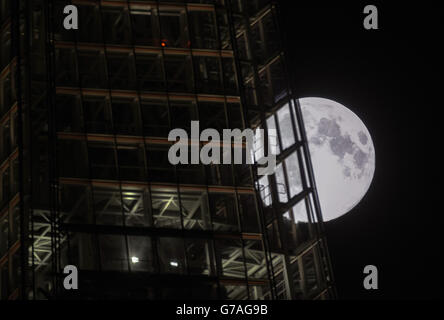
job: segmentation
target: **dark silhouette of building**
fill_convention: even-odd
[[[0,0],[1,25],[0,88],[0,299],[94,298],[205,299],[320,299],[334,297],[328,254],[322,231],[322,223],[299,106],[292,96],[278,24],[276,3],[258,0],[145,1],[110,1]],[[168,151],[172,144],[167,138],[171,128],[189,129],[192,120],[199,120],[201,128],[276,129],[274,144],[255,145],[256,160],[273,149],[277,154],[278,165],[274,176],[257,176],[257,165],[170,165]],[[67,291],[63,286],[63,267],[74,264],[79,270],[79,289]],[[71,3],[79,9],[79,30],[65,30],[63,8]]]

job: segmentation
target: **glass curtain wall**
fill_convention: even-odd
[[[38,0],[22,1],[0,0],[0,258],[0,299],[97,298],[137,298],[160,299],[200,298],[213,299],[305,299],[328,298],[332,292],[328,255],[320,227],[321,221],[301,127],[300,111],[292,99],[277,23],[277,7],[270,1],[252,0],[150,1],[80,1]],[[201,131],[207,128],[222,129],[265,128],[267,133],[264,145],[256,145],[256,160],[270,151],[277,153],[278,165],[274,175],[259,177],[256,165],[198,164],[172,166],[168,160],[168,151],[172,144],[167,138],[171,129],[181,128],[190,133],[192,121],[199,121]],[[78,266],[80,290],[73,293],[62,289],[63,267],[69,264]],[[81,23],[78,30],[64,30],[62,9],[68,4],[77,5]],[[188,140],[190,146],[203,148],[203,142]]]
[[[258,167],[261,159],[268,154],[276,154],[277,166],[273,176],[255,176],[256,188],[259,194],[272,263],[274,287],[277,299],[327,299],[335,296],[329,258],[322,227],[322,219],[314,184],[314,180],[310,165],[310,158],[303,128],[303,120],[291,84],[287,69],[283,44],[280,35],[278,19],[278,7],[271,1],[256,1],[234,0],[230,2],[230,17],[235,33],[236,40],[233,45],[240,75],[242,101],[245,106],[247,125],[257,129],[265,129],[267,141],[263,143],[261,133],[257,130],[254,154]]]
[[[58,243],[55,261],[58,269],[67,264],[78,265],[84,294],[98,298],[112,298],[117,296],[161,298],[269,299],[273,297],[261,221],[258,211],[251,166],[214,165],[171,165],[168,160],[168,151],[172,144],[167,138],[170,130],[180,127],[190,133],[191,121],[200,121],[200,130],[213,127],[219,131],[229,128],[244,129],[245,124],[226,4],[221,3],[194,1],[108,1],[72,2],[77,5],[83,26],[77,31],[66,31],[58,24],[51,26],[54,92],[52,99],[55,123],[52,136],[57,145],[55,171]],[[60,21],[65,1],[53,1],[54,21]],[[107,274],[119,283],[114,288],[106,283]],[[58,294],[63,294],[63,288],[52,288]],[[190,139],[190,144],[204,145]],[[39,260],[33,263],[39,268]]]

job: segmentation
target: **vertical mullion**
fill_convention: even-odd
[[[239,59],[239,53],[238,49],[236,33],[234,29],[233,11],[232,4],[232,0],[226,0],[225,4],[227,7],[227,16],[231,41],[234,54],[234,61],[236,68],[236,76],[239,88],[241,95],[240,95],[243,108],[242,108],[245,119],[248,119],[247,112],[248,107],[246,102],[245,95],[245,85],[242,78],[241,72],[242,68]],[[274,272],[273,263],[273,258],[270,250],[269,249],[269,243],[265,223],[263,218],[264,214],[261,214],[262,217],[261,222],[263,230],[264,230],[263,235],[264,240],[263,243],[266,248],[267,265],[268,277],[271,284],[270,291],[272,300],[276,295],[276,289]],[[268,138],[265,134],[265,152],[269,151],[268,150]],[[266,123],[265,122],[264,113],[261,113],[262,117],[262,122]],[[254,177],[257,182],[257,173],[253,170]],[[256,199],[258,199],[257,194],[257,189],[255,189],[256,195]],[[263,210],[262,206],[259,207]],[[236,206],[238,204],[236,201]]]
[[[166,69],[165,50],[163,46],[161,46],[162,57],[164,78],[165,84],[165,88],[167,97],[167,101],[169,118],[169,126],[171,130],[172,124],[171,114],[172,110],[171,105],[170,94],[169,81]],[[183,234],[184,228],[184,224],[182,212],[182,208],[180,196],[179,177],[177,166],[174,166],[175,176],[175,183],[179,208],[179,214],[181,227],[181,231]],[[156,0],[156,5],[158,21],[159,31],[160,38],[162,38],[162,29],[161,12],[159,2],[159,0]],[[181,236],[184,251],[185,267],[186,270],[189,271],[189,266],[187,256],[186,243],[185,238],[182,234],[182,237]]]
[[[117,150],[118,150],[117,136],[112,109],[113,107],[113,102],[111,80],[110,72],[109,63],[107,52],[107,44],[104,36],[105,34],[104,26],[103,21],[103,7],[101,3],[99,3],[101,10],[102,15],[103,41],[103,47],[105,63],[105,67],[108,85],[109,104],[110,118],[112,128],[113,136],[114,165],[115,165],[117,172],[117,176],[119,188],[120,200],[120,204],[122,219],[122,224],[124,232],[126,252],[126,257],[128,270],[131,270],[130,263],[129,255],[128,236],[126,228],[124,205],[122,190],[122,184]],[[125,11],[130,10],[126,4],[126,8],[124,5],[121,14],[123,15]]]
[[[91,158],[89,154],[90,146],[90,142],[88,138],[87,118],[86,117],[84,97],[84,93],[82,81],[80,74],[79,63],[79,56],[78,41],[77,36],[74,38],[75,44],[75,53],[74,57],[76,58],[75,65],[77,75],[77,79],[79,88],[79,96],[81,107],[80,109],[82,113],[83,117],[83,126],[85,137],[86,155],[87,159],[86,160],[88,167],[88,175],[89,177],[88,186],[86,190],[86,197],[89,191],[91,194],[91,210],[93,217],[93,222],[94,226],[97,226],[97,217],[95,205],[95,188],[93,182],[92,184],[93,178],[92,165]],[[102,258],[102,254],[100,248],[100,242],[99,237],[97,232],[94,232],[93,234],[98,254],[98,262],[99,270],[103,271]],[[102,27],[103,21],[101,13],[101,5],[93,7],[99,11],[99,15],[94,18],[98,18],[101,20],[99,22]],[[104,35],[103,32],[101,32],[102,39]],[[105,100],[106,102],[106,95]]]
[[[138,112],[139,122],[142,138],[143,136],[143,153],[144,165],[145,179],[147,183],[148,187],[143,189],[143,193],[142,195],[144,203],[149,201],[149,203],[144,204],[144,208],[145,212],[149,212],[150,224],[152,226],[154,226],[154,219],[152,213],[152,199],[150,189],[151,191],[151,184],[149,180],[148,171],[148,167],[149,163],[147,157],[148,148],[147,148],[145,136],[143,129],[142,111],[141,102],[142,100],[140,91],[141,89],[138,83],[137,60],[137,54],[135,48],[136,45],[133,28],[133,23],[132,19],[130,2],[131,1],[127,0],[127,4],[129,9],[130,29],[131,39],[131,44],[132,48],[135,74],[137,86],[136,88],[137,92],[137,98]],[[157,265],[156,270],[160,270],[159,260],[157,253],[157,242],[151,235],[150,240],[154,260]],[[146,197],[148,197],[148,201],[145,201]],[[150,15],[153,16],[153,11]]]

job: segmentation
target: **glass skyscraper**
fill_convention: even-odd
[[[173,299],[327,299],[334,297],[334,286],[301,113],[289,80],[278,23],[278,8],[274,2],[262,0],[138,1],[112,1],[0,0],[0,299],[102,298]],[[270,152],[277,153],[277,167],[274,176],[257,176],[258,165],[196,164],[172,166],[168,160],[170,130],[180,128],[190,131],[191,121],[200,121],[200,129],[265,129],[265,143],[255,142],[254,159],[259,160]],[[74,264],[79,270],[79,291],[63,289],[63,267]],[[72,4],[79,10],[79,30],[65,30],[63,8]]]

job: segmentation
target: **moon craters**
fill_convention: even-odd
[[[342,160],[346,153],[351,154],[353,153],[354,145],[349,135],[348,134],[341,136],[341,135],[330,140],[330,147],[333,153],[334,154],[338,156],[339,156]]]
[[[363,131],[359,131],[358,135],[359,141],[362,143],[360,144],[366,145],[368,141],[368,137]]]
[[[363,170],[368,160],[368,154],[364,152],[360,149],[359,149],[354,153],[353,158],[356,165],[359,169]]]
[[[320,135],[324,135],[330,137],[336,137],[340,136],[341,132],[340,127],[333,118],[333,120],[331,120],[323,117],[322,119],[321,117],[318,127],[318,132]]]
[[[332,220],[350,211],[365,195],[372,181],[375,170],[375,153],[372,138],[365,125],[350,109],[332,100],[321,98],[312,97],[299,99],[303,115],[305,127],[318,191],[321,204],[324,221]]]

